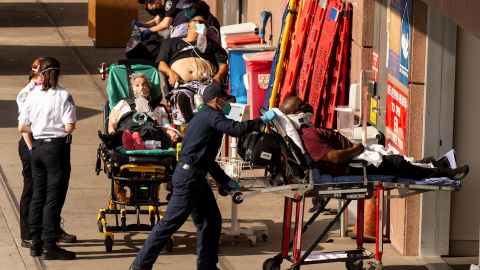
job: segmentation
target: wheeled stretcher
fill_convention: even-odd
[[[168,202],[162,202],[159,197],[160,189],[162,182],[166,185],[167,189],[171,188],[171,176],[176,162],[175,158],[176,152],[173,148],[166,149],[126,151],[125,149],[110,146],[110,141],[104,139],[108,137],[108,118],[111,110],[122,98],[133,97],[133,93],[129,78],[130,74],[136,72],[146,73],[148,77],[152,79],[153,88],[150,93],[151,101],[150,105],[158,104],[162,98],[160,87],[160,79],[157,71],[152,65],[136,64],[138,60],[122,60],[110,70],[107,91],[109,98],[103,110],[103,132],[99,130],[99,135],[102,140],[97,151],[96,174],[100,173],[103,163],[103,171],[111,181],[111,191],[107,208],[99,210],[97,221],[99,232],[104,233],[106,250],[111,253],[114,242],[114,231],[148,231],[163,217],[164,210],[159,208]],[[115,214],[115,225],[107,225],[107,214]],[[127,224],[127,214],[136,214],[136,220],[135,224]],[[140,214],[148,214],[150,224],[142,224],[140,220]],[[174,240],[173,235],[166,247],[167,251],[172,252]],[[127,210],[127,206],[134,210]]]
[[[296,144],[287,134],[278,120],[273,120],[269,124],[270,135],[275,137],[279,143],[281,154],[285,162],[285,168],[283,172],[284,181],[283,185],[267,187],[246,193],[237,192],[233,194],[232,199],[234,203],[240,203],[247,198],[264,193],[274,193],[285,197],[282,246],[280,253],[264,262],[263,269],[279,269],[283,261],[288,259],[292,264],[291,269],[299,269],[301,265],[335,262],[345,262],[346,269],[362,269],[364,259],[374,259],[377,261],[371,263],[369,269],[382,269],[383,239],[383,219],[384,209],[385,191],[392,190],[398,190],[398,197],[406,197],[429,191],[455,191],[461,188],[460,182],[445,178],[425,179],[420,181],[409,179],[396,178],[395,176],[371,175],[366,174],[366,161],[360,160],[355,162],[363,166],[364,176],[348,176],[332,177],[328,175],[321,175],[319,170],[307,161],[309,155],[304,155]],[[314,252],[315,248],[339,219],[345,211],[352,200],[357,200],[357,247],[353,250],[320,253]],[[345,200],[343,205],[336,216],[328,224],[304,253],[301,248],[303,235],[325,208],[331,198]],[[376,252],[370,252],[363,247],[364,200],[372,197],[376,191],[377,210],[376,215]],[[313,194],[324,197],[314,208],[315,212],[309,220],[304,224],[305,193]],[[292,212],[295,202],[295,213],[294,236],[291,235],[292,223]]]

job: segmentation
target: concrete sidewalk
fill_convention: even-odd
[[[101,80],[97,70],[102,62],[110,64],[124,58],[124,48],[97,49],[92,46],[92,40],[87,37],[87,0],[67,1],[18,1],[0,0],[0,82],[2,93],[0,100],[0,148],[3,152],[0,156],[0,243],[0,269],[127,269],[144,242],[149,232],[115,232],[115,242],[112,253],[105,252],[104,235],[98,232],[97,223],[98,209],[107,207],[110,190],[110,180],[101,172],[98,177],[94,171],[98,143],[97,130],[102,129],[102,109],[107,98],[105,90],[107,82]],[[16,97],[26,80],[33,60],[45,56],[53,56],[61,62],[63,75],[60,84],[72,94],[77,106],[78,123],[74,135],[71,156],[72,169],[70,186],[62,215],[65,220],[65,231],[77,235],[78,243],[60,245],[77,253],[75,261],[45,261],[29,256],[29,250],[21,247],[18,217],[18,203],[22,191],[23,181],[17,148],[20,137],[17,128],[17,112]],[[267,242],[262,242],[261,233],[257,232],[257,246],[250,247],[246,237],[222,236],[221,252],[219,267],[223,269],[261,269],[264,261],[280,252],[283,212],[283,197],[267,194],[248,199],[238,207],[241,225],[267,224],[269,237]],[[194,269],[196,262],[196,247],[195,228],[190,219],[175,235],[175,245],[172,253],[162,252],[153,269]],[[402,257],[390,244],[385,244],[383,260],[385,269],[435,269],[451,269],[440,257],[426,263],[416,257]],[[349,238],[339,238],[338,223],[325,239],[330,241],[316,246],[317,251],[348,250],[356,248],[355,241]],[[304,247],[311,243],[333,216],[322,214],[304,237]],[[217,200],[224,218],[226,227],[230,227],[231,198],[219,196]],[[453,269],[468,269],[469,265],[478,261],[474,258],[450,259]],[[302,266],[302,269],[345,269],[343,262],[320,265]],[[131,215],[127,217],[128,223],[135,223],[135,217]],[[364,244],[368,250],[374,251],[374,244]],[[281,269],[288,269],[291,264],[284,261]],[[333,199],[329,206],[335,208],[337,202]],[[107,222],[114,224],[113,216],[109,216]],[[149,224],[147,217],[142,216],[142,222]],[[160,198],[164,199],[166,194],[162,193]],[[307,208],[312,203],[308,199]],[[306,214],[306,221],[311,214]]]

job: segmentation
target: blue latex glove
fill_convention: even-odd
[[[32,149],[28,149],[30,154],[31,156],[32,154]]]
[[[148,35],[152,33],[151,29],[145,29],[147,30],[143,30],[142,33],[144,35]]]
[[[276,119],[278,117],[276,113],[272,110],[268,110],[262,117],[261,115],[261,118],[264,122],[265,123],[272,120]]]
[[[241,189],[240,185],[236,181],[232,179],[233,180],[230,180],[227,184],[228,186],[233,188],[238,191],[239,190]]]
[[[135,20],[133,20],[131,24],[131,27],[134,28],[136,26],[141,27],[144,25],[140,22]]]

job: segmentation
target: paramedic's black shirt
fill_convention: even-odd
[[[241,122],[235,121],[227,118],[223,113],[216,110],[209,105],[205,105],[193,118],[189,123],[185,136],[182,143],[182,148],[179,154],[179,160],[196,168],[203,171],[209,172],[214,179],[221,184],[227,184],[231,178],[223,171],[215,160],[222,143],[222,137],[224,133],[234,137],[239,137],[252,131],[264,124],[260,117],[253,120],[248,120]]]
[[[165,2],[165,10],[164,17],[170,17],[174,19],[176,16],[181,10],[177,9],[176,8],[177,3],[178,5],[179,0],[168,0],[166,1]]]
[[[207,41],[207,46],[205,52],[203,53],[195,47],[197,42],[196,41],[188,43],[179,37],[166,39],[162,44],[156,62],[158,63],[161,61],[167,63],[168,66],[170,66],[176,61],[184,58],[193,57],[200,57],[214,64],[217,68],[223,64],[227,64],[227,56],[224,50],[216,43],[210,40]],[[214,54],[220,54],[222,60],[218,62]]]

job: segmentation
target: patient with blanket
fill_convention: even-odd
[[[280,112],[287,116],[290,120],[300,136],[304,147],[301,151],[305,151],[310,155],[314,162],[321,166],[320,169],[322,173],[334,176],[349,175],[363,175],[363,169],[349,166],[349,161],[356,157],[364,152],[365,148],[361,143],[354,143],[332,129],[315,126],[311,123],[310,119],[313,114],[313,108],[298,97],[288,97],[279,108]],[[367,166],[367,174],[372,175],[393,175],[398,178],[405,178],[418,180],[437,177],[447,177],[454,180],[459,180],[465,177],[469,171],[468,165],[464,165],[454,169],[450,168],[448,163],[443,160],[437,161],[431,158],[422,161],[433,163],[432,167],[424,166],[417,166],[408,161],[405,156],[392,154],[382,156],[381,161],[374,165],[372,164]]]
[[[166,149],[173,145],[182,139],[178,131],[171,126],[167,113],[164,107],[160,106],[151,107],[149,102],[150,98],[150,92],[153,87],[152,83],[145,73],[133,73],[130,77],[134,97],[128,97],[121,100],[114,106],[109,116],[108,127],[108,141],[101,137],[105,141],[107,141],[109,146],[113,148],[122,144],[126,150],[145,150],[146,146],[143,140],[154,140],[160,142],[160,148]]]

